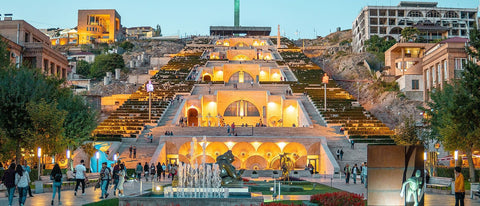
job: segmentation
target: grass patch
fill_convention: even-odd
[[[113,199],[108,199],[96,202],[85,204],[82,206],[106,206],[119,205],[119,199],[117,198],[111,198]]]
[[[293,182],[287,185],[298,186],[299,186],[303,187],[304,191],[294,192],[287,192],[282,191],[281,194],[284,195],[307,195],[320,194],[332,192],[335,192],[342,191],[328,186],[317,183],[315,183],[304,181],[300,181],[302,182]],[[261,192],[263,196],[264,195],[271,195],[274,193],[269,190],[270,187],[273,187],[273,182],[269,183],[266,183],[265,185],[267,189],[259,191],[251,191],[254,192]],[[315,184],[315,189],[313,189],[314,185]]]

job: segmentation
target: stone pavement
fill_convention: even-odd
[[[85,196],[81,196],[81,189],[80,187],[77,193],[77,196],[74,196],[74,190],[62,190],[61,195],[62,206],[79,206],[88,203],[102,201],[99,198],[101,194],[101,190],[97,188],[94,192],[94,187],[90,187],[85,189]],[[34,197],[27,197],[25,206],[46,206],[51,204],[52,196],[52,191],[47,193],[38,194],[34,194],[33,193]],[[126,182],[124,186],[126,196],[134,195],[138,195],[140,191],[140,182]],[[142,180],[142,191],[152,189],[152,185],[151,181],[146,182]],[[8,206],[8,197],[2,197],[0,200],[0,206]],[[159,185],[163,185],[171,183],[171,180],[165,180],[167,181],[155,182],[155,187]],[[113,187],[114,186],[110,185],[109,190],[109,195],[108,199],[115,198],[113,195]],[[18,194],[17,192],[13,202],[13,206],[18,206]],[[58,205],[58,198],[56,195],[54,205]]]

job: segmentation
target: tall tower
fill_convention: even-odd
[[[280,48],[280,44],[281,46],[280,41],[280,25],[278,25],[277,38],[277,48]]]
[[[240,21],[239,17],[240,15],[239,10],[240,0],[234,0],[234,25],[235,27],[239,27],[240,25]]]

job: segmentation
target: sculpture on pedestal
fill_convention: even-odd
[[[236,170],[232,163],[234,160],[234,155],[233,155],[231,150],[228,150],[227,152],[221,155],[216,158],[216,162],[219,166],[220,170],[220,176],[222,179],[222,185],[228,184],[242,179],[241,176],[242,175],[244,171],[243,169],[236,172]]]
[[[403,184],[402,186],[402,190],[400,194],[401,197],[403,197],[405,193],[405,188],[407,187],[407,183],[409,185],[407,189],[406,202],[410,202],[411,198],[412,195],[414,199],[414,206],[417,206],[418,204],[418,198],[421,194],[422,191],[421,187],[422,183],[421,172],[420,170],[417,170],[414,177],[411,177],[406,180]]]

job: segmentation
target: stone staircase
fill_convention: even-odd
[[[351,149],[351,145],[348,139],[342,135],[337,136],[331,136],[327,139],[327,143],[330,150],[336,159],[336,151],[339,149],[343,149],[344,154],[342,160],[337,159],[337,162],[339,165],[343,176],[343,169],[347,163],[352,167],[355,163],[359,168],[362,163],[367,161],[367,148],[368,144],[363,144],[359,143],[354,145],[354,149]],[[339,130],[339,127],[333,128]]]
[[[288,67],[282,67],[282,70],[283,72],[286,76],[286,80],[289,81],[298,81],[298,80],[293,73]]]
[[[157,126],[161,126],[170,125],[175,117],[175,115],[181,104],[181,100],[174,100],[176,101],[172,101],[172,102],[165,112],[161,119],[159,121]],[[180,97],[182,97],[181,95]]]
[[[318,124],[325,127],[327,126],[325,121],[322,118],[315,107],[310,101],[307,96],[303,96],[301,99],[302,104],[303,102],[304,107],[313,123]]]

